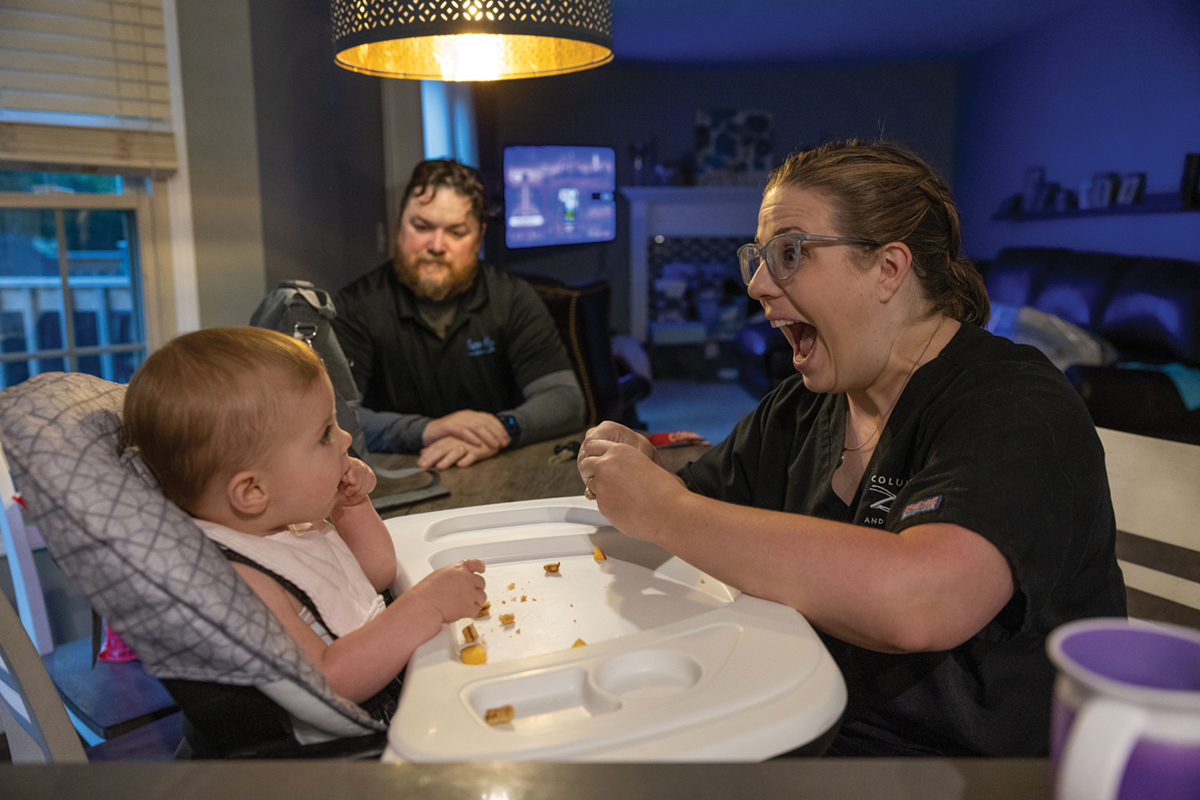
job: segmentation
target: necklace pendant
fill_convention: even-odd
[[[843,449],[839,457],[838,467],[839,466],[840,467],[844,462],[846,451],[847,450]]]

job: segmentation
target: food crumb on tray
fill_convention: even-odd
[[[586,642],[580,638],[572,644],[572,649],[579,647],[586,646]]]
[[[472,665],[481,665],[486,663],[487,659],[487,654],[485,649],[479,644],[472,644],[460,650],[460,658],[463,664]]]
[[[555,562],[551,563],[545,564],[543,568],[546,573],[551,574],[559,574],[560,572],[561,562]]]
[[[475,616],[476,619],[480,619],[486,617],[490,615],[490,608],[491,604],[489,600],[482,605],[476,613]]]
[[[489,725],[499,725],[508,723],[512,721],[515,713],[512,704],[485,710],[485,722]]]
[[[515,619],[515,613],[505,613],[499,615],[499,621],[501,625],[510,625],[514,623]]]
[[[607,560],[607,558],[603,552],[598,546],[594,546],[594,552],[593,556],[595,561],[599,562]]]

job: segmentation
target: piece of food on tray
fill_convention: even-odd
[[[481,665],[486,663],[487,659],[487,654],[485,649],[479,644],[471,644],[464,648],[460,652],[460,658],[463,664],[472,665]]]
[[[555,574],[559,573],[561,564],[561,562],[555,562],[553,563],[549,563],[544,565],[544,570],[546,573]]]
[[[515,582],[514,582],[507,585],[507,590],[513,590],[515,587]]]
[[[515,621],[515,613],[505,613],[499,615],[499,621],[501,625],[512,625]]]
[[[572,644],[572,649],[584,646],[586,646],[586,642],[580,638]]]
[[[463,641],[469,644],[477,641],[479,637],[476,629],[473,624],[469,624],[462,629]]]
[[[594,551],[593,558],[597,562],[608,560],[603,552],[598,546],[594,546]]]
[[[489,725],[499,725],[508,723],[512,721],[514,717],[514,708],[511,704],[495,708],[485,710],[485,722]]]
[[[475,616],[476,619],[481,619],[490,615],[490,608],[491,604],[490,601],[486,601],[480,608],[476,613]]]

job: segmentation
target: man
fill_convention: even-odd
[[[362,424],[372,451],[420,453],[420,467],[466,466],[503,450],[561,435],[583,428],[586,404],[565,349],[545,305],[527,284],[477,260],[484,231],[484,188],[475,170],[452,160],[423,161],[415,169],[403,197],[393,259],[343,288],[335,299],[337,314],[333,324],[363,399]]]

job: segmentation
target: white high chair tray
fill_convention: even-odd
[[[653,545],[623,536],[583,497],[566,497],[434,512],[387,520],[398,556],[397,590],[405,590],[435,569],[470,557],[485,561],[490,614],[484,618],[459,620],[419,648],[408,665],[399,707],[390,728],[384,761],[550,760],[653,761],[686,760],[761,760],[810,743],[835,725],[846,704],[846,689],[841,673],[808,622],[795,609],[740,593]],[[488,653],[485,665],[461,663],[462,630],[471,622]],[[488,725],[486,711],[510,704],[515,712],[511,723]],[[512,625],[500,625],[500,614],[515,614]],[[542,568],[553,561],[561,565],[556,575]],[[608,559],[596,562],[593,547],[599,547]]]

